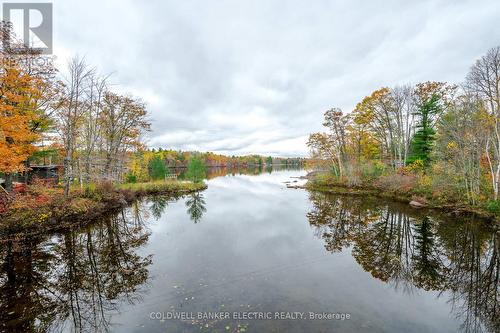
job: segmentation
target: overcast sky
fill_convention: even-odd
[[[293,1],[249,0],[245,1],[85,0],[54,0],[54,52],[60,64],[74,54],[84,55],[87,61],[104,73],[113,73],[112,80],[120,91],[127,91],[145,100],[151,115],[152,132],[148,133],[148,144],[152,147],[221,152],[227,154],[242,154],[255,153],[279,156],[308,155],[305,143],[310,132],[321,130],[322,115],[328,108],[339,107],[348,113],[362,97],[380,87],[431,80],[460,82],[473,62],[490,48],[500,44],[500,1],[421,1]]]

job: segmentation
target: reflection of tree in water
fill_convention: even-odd
[[[476,221],[467,221],[454,226],[444,223],[439,226],[439,232],[442,237],[446,256],[450,259],[447,287],[452,293],[451,302],[460,318],[464,318],[463,326],[465,331],[473,332],[480,330],[482,323],[490,330],[494,332],[500,332],[499,284],[500,274],[499,232],[489,230]]]
[[[324,239],[326,250],[334,252],[352,246],[352,254],[359,264],[375,277],[410,291],[415,288],[451,292],[451,301],[458,316],[463,322],[463,330],[467,332],[480,332],[484,325],[490,331],[495,332],[500,331],[499,291],[500,263],[498,233],[488,228],[479,221],[434,221],[426,216],[418,216],[416,212],[405,207],[389,206],[377,209],[373,209],[374,204],[367,204],[367,198],[362,201],[358,198],[329,196],[317,193],[311,193],[310,198],[314,206],[307,216],[317,235]]]
[[[375,277],[387,282],[393,283],[396,287],[400,287],[409,292],[415,287],[422,288],[426,290],[438,290],[443,283],[442,276],[444,267],[439,259],[439,254],[434,252],[436,248],[432,246],[433,242],[433,234],[430,230],[431,224],[430,219],[426,218],[418,223],[402,212],[392,211],[388,209],[383,212],[378,220],[374,221],[361,232],[353,238],[353,255],[360,264]]]
[[[418,287],[427,290],[436,290],[444,288],[446,270],[447,270],[443,262],[444,258],[441,252],[441,248],[436,245],[436,232],[435,234],[433,223],[429,217],[426,216],[414,222],[413,226],[415,242],[415,251],[412,258],[414,266],[413,283]]]
[[[147,241],[149,235],[137,216],[123,214],[105,218],[102,223],[84,230],[67,232],[51,242],[37,240],[23,243],[11,241],[1,247],[0,257],[3,263],[0,273],[0,321],[2,330],[25,332],[44,332],[50,330],[58,331],[69,325],[72,331],[107,331],[109,327],[109,318],[112,312],[118,309],[119,302],[126,301],[133,303],[139,300],[138,286],[146,282],[148,275],[148,267],[151,263],[151,257],[142,257],[134,252]]]
[[[163,214],[163,213],[168,205],[168,198],[165,196],[158,195],[160,196],[154,196],[150,197],[151,204],[149,208],[153,216],[156,220],[159,220]]]
[[[409,220],[402,214],[391,214],[385,211],[381,215],[379,219],[366,226],[357,234],[351,239],[355,242],[353,248],[353,256],[361,265],[375,277],[380,279],[385,282],[392,281],[399,285],[401,282],[406,287],[405,281],[411,281],[411,273],[412,273],[410,260],[413,248],[412,240],[410,236],[411,230]]]
[[[225,166],[227,167],[219,166],[207,166],[206,171],[206,179],[210,180],[219,177],[227,176],[244,175],[259,175],[265,172],[271,174],[272,172],[284,170],[301,170],[304,168],[302,166],[294,165],[278,165],[257,165]],[[170,169],[170,171],[176,174],[178,178],[182,180],[186,179],[186,169]]]
[[[340,198],[321,194],[322,193],[310,192],[310,199],[313,203],[313,207],[311,211],[307,213],[307,217],[310,223],[316,230],[316,235],[324,239],[327,250],[332,252],[336,251],[340,251],[345,247],[349,246],[354,236],[360,233],[367,224],[372,220],[378,218],[378,211],[367,209],[366,203],[356,198],[350,198],[352,201],[341,200]]]
[[[55,267],[57,258],[52,254],[46,253],[36,240],[28,240],[24,246],[14,241],[9,241],[0,245],[2,265],[0,269],[0,331],[35,332],[44,332],[49,328],[60,310],[60,302],[47,290],[55,290],[55,284],[51,279],[51,268]]]
[[[203,215],[206,211],[206,206],[205,208],[206,203],[203,196],[201,192],[196,192],[192,194],[191,194],[186,201],[186,206],[188,207],[187,211],[189,215],[191,220],[195,223],[198,223],[201,219]]]

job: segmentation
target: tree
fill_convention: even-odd
[[[84,178],[87,183],[91,180],[91,175],[92,157],[94,157],[101,138],[100,134],[101,130],[99,119],[104,105],[103,101],[105,92],[107,91],[107,76],[101,77],[94,73],[89,76],[89,85],[86,94],[86,105],[83,117],[82,140],[82,148],[81,146],[84,162]]]
[[[197,183],[201,182],[205,177],[206,179],[206,168],[204,163],[200,157],[196,155],[191,158],[191,159],[188,165],[187,174],[186,172],[186,177],[196,183]]]
[[[154,180],[163,179],[164,179],[168,172],[167,167],[166,169],[165,163],[161,157],[157,155],[156,155],[149,161],[148,166],[148,170],[150,178]]]
[[[435,135],[436,133],[431,123],[431,116],[437,114],[442,111],[439,103],[439,98],[437,95],[433,95],[430,99],[424,102],[419,108],[416,115],[419,117],[419,122],[417,126],[418,130],[413,137],[411,142],[410,155],[407,162],[412,163],[418,160],[423,161],[424,166],[428,166],[430,162],[430,156],[435,139]]]
[[[29,157],[36,149],[33,143],[39,138],[39,134],[32,130],[32,124],[40,120],[40,116],[33,102],[32,97],[40,94],[37,85],[37,81],[34,77],[22,72],[20,68],[14,65],[1,68],[0,78],[0,173],[6,174],[6,187],[10,190],[12,174],[22,171],[26,169],[25,163]]]
[[[435,139],[435,124],[439,121],[440,117],[447,109],[451,105],[451,101],[457,86],[452,86],[442,82],[429,82],[416,84],[415,93],[415,101],[417,109],[414,115],[418,118],[417,130],[412,139],[410,149],[410,155],[407,162],[410,163],[421,160],[426,167],[430,165],[431,155]]]
[[[68,64],[68,69],[69,73],[66,81],[64,94],[62,97],[61,106],[58,110],[58,127],[63,144],[65,154],[64,161],[64,193],[67,198],[69,194],[71,180],[76,176],[75,167],[75,159],[77,151],[78,138],[80,133],[83,117],[86,110],[85,95],[88,88],[88,79],[93,75],[93,70],[89,68],[84,59],[75,56]]]
[[[470,91],[475,93],[486,101],[485,105],[492,119],[492,123],[487,134],[487,140],[484,150],[487,158],[492,186],[494,200],[498,199],[500,187],[500,46],[488,50],[486,55],[477,60],[470,70],[467,76],[467,86]]]
[[[24,46],[23,52],[14,54],[7,44],[3,43],[0,46],[0,157],[0,173],[4,173],[6,180],[6,188],[11,189],[13,174],[27,170],[29,166],[29,156],[38,149],[33,144],[42,137],[42,132],[47,129],[50,122],[50,116],[52,108],[52,94],[55,90],[52,80],[56,71],[51,64],[42,64],[36,60],[40,53]],[[0,26],[0,32],[4,39],[8,40],[17,45],[22,45],[13,33],[11,23],[1,21]]]
[[[414,99],[415,93],[413,87],[409,85],[405,85],[401,86],[397,86],[391,90],[391,97],[393,101],[394,109],[393,111],[395,120],[395,134],[394,138],[395,154],[397,160],[396,164],[400,166],[405,164],[409,154],[411,140],[414,133],[415,127],[414,121],[415,115],[415,107]]]
[[[314,133],[310,135],[307,144],[311,150],[313,157],[317,158],[326,159],[330,162],[333,168],[333,172],[338,176],[343,176],[344,171],[347,160],[346,142],[347,144],[347,126],[349,121],[349,117],[343,114],[342,110],[338,108],[334,108],[325,112],[323,125],[329,129],[329,133]]]
[[[126,153],[129,150],[141,148],[140,136],[142,132],[150,129],[150,123],[147,118],[147,112],[143,102],[128,96],[123,96],[107,91],[104,96],[104,105],[99,118],[102,143],[105,157],[104,168],[104,173],[107,178],[119,178],[124,169]]]
[[[394,113],[395,107],[390,88],[384,87],[375,91],[369,96],[365,97],[360,104],[356,107],[364,117],[370,122],[368,122],[370,130],[373,134],[373,137],[379,142],[380,148],[380,157],[389,161],[390,164],[395,168],[399,164],[397,160],[397,147],[396,143],[399,141],[396,137],[397,134]]]
[[[487,136],[484,129],[489,127],[491,122],[483,101],[473,94],[466,91],[457,101],[442,117],[438,125],[438,132],[435,151],[438,159],[446,162],[447,169],[457,175],[458,182],[462,193],[464,193],[467,201],[471,204],[475,205],[480,194],[482,170],[481,162],[486,144]]]
[[[354,118],[354,122],[357,138],[358,147],[357,152],[361,155],[361,142],[363,138],[374,144],[378,143],[378,151],[377,155],[382,159],[387,161],[394,169],[404,165],[408,155],[411,138],[414,131],[414,91],[411,86],[407,85],[391,88],[384,87],[375,91],[370,95],[366,97],[358,104],[353,112]],[[373,147],[366,153],[374,152]]]
[[[362,103],[358,103],[356,107],[351,114],[351,119],[348,130],[349,132],[349,140],[352,148],[352,153],[355,157],[355,159],[358,164],[363,160],[370,160],[380,156],[379,142],[374,136],[371,126],[373,119],[373,112],[366,108]]]
[[[128,173],[127,177],[132,180],[135,179],[136,181],[143,182],[147,181],[150,179],[148,166],[150,161],[153,159],[154,155],[151,151],[145,150],[139,150],[131,155],[128,165]]]

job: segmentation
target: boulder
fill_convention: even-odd
[[[414,200],[413,200],[408,204],[414,208],[422,208],[426,206],[425,204]]]

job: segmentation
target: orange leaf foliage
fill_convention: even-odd
[[[24,167],[23,162],[37,149],[32,143],[38,139],[38,134],[31,130],[30,125],[39,117],[35,109],[33,102],[33,97],[39,95],[37,84],[37,80],[31,76],[23,73],[17,67],[3,67],[0,73],[0,172],[5,173],[10,173],[22,171]]]

